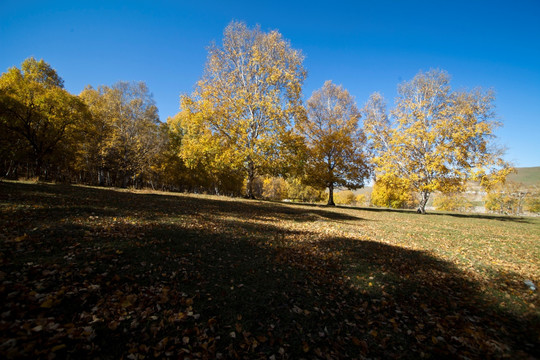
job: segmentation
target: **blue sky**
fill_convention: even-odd
[[[223,30],[231,20],[240,20],[251,26],[259,24],[264,31],[278,29],[294,48],[302,50],[308,75],[303,94],[306,99],[327,80],[343,85],[355,96],[358,106],[362,107],[372,92],[379,91],[385,96],[389,105],[393,104],[398,83],[412,79],[418,71],[438,68],[446,70],[452,77],[452,86],[457,89],[492,88],[496,92],[497,117],[505,125],[497,131],[499,143],[508,148],[506,158],[518,166],[540,166],[540,0],[488,1],[399,1],[235,1],[23,1],[0,0],[0,72],[17,65],[30,56],[43,59],[54,67],[63,79],[67,90],[78,95],[86,85],[111,85],[118,81],[145,81],[154,95],[163,122],[178,111],[180,93],[190,93],[202,74],[209,44],[221,41]]]

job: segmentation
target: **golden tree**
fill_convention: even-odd
[[[11,141],[2,143],[17,147],[16,151],[2,152],[21,159],[27,157],[33,164],[33,172],[35,176],[42,176],[42,170],[46,162],[66,139],[70,138],[88,115],[85,105],[78,97],[67,92],[63,87],[63,81],[52,67],[43,60],[37,60],[32,57],[27,59],[22,63],[21,68],[13,67],[0,76],[0,130],[3,136],[8,136]]]
[[[300,177],[292,177],[287,179],[288,189],[287,198],[293,201],[308,202],[312,203],[321,201],[325,199],[326,195],[323,190],[317,189],[305,184]]]
[[[425,206],[432,192],[439,191],[446,193],[462,191],[468,179],[479,180],[487,188],[503,180],[512,169],[502,158],[503,151],[493,144],[494,131],[500,124],[494,120],[494,95],[492,91],[485,92],[480,89],[469,91],[451,91],[450,78],[446,72],[438,70],[431,70],[425,73],[420,72],[410,81],[399,85],[397,102],[389,118],[382,96],[376,93],[371,96],[363,111],[365,115],[364,127],[377,152],[375,160],[377,174],[387,174],[406,179],[411,185],[413,190],[421,195],[418,212],[425,213]]]
[[[509,214],[518,215],[523,213],[529,202],[534,197],[534,187],[528,187],[521,183],[512,182],[508,182],[504,184],[499,184],[496,186],[492,187],[485,197],[485,206],[486,210],[503,214]]]
[[[82,153],[80,157],[85,162],[84,167],[96,174],[99,184],[113,184],[125,187],[130,183],[136,186],[151,169],[153,160],[164,147],[163,134],[159,128],[159,118],[157,108],[149,90],[144,82],[118,82],[111,87],[101,86],[97,89],[88,86],[79,96],[86,102],[92,114],[92,122],[86,127],[90,135],[81,148]]]
[[[267,199],[280,201],[279,200],[286,199],[289,191],[289,186],[285,179],[281,177],[267,177],[263,179],[263,197]]]
[[[464,193],[437,193],[433,201],[433,205],[437,210],[444,211],[454,211],[465,212],[470,211],[474,208],[474,204],[468,199]]]
[[[321,90],[315,91],[307,103],[307,116],[299,119],[297,125],[299,130],[305,137],[307,148],[306,179],[309,184],[321,188],[328,188],[329,192],[328,205],[334,205],[333,193],[336,186],[343,186],[353,190],[364,186],[364,180],[370,176],[369,153],[366,149],[366,138],[358,123],[360,118],[360,113],[355,104],[353,97],[342,86],[338,86],[327,80]]]
[[[196,89],[191,96],[181,96],[182,120],[182,128],[185,133],[183,140],[182,154],[188,165],[194,166],[200,159],[204,159],[208,165],[217,169],[230,168],[242,171],[247,179],[246,196],[253,198],[253,182],[256,176],[267,173],[278,162],[281,145],[281,141],[292,121],[302,111],[301,102],[301,89],[306,73],[302,65],[303,57],[300,52],[292,48],[279,32],[275,31],[264,33],[258,26],[250,30],[244,23],[232,22],[225,29],[222,47],[211,44],[203,78],[197,83]]]

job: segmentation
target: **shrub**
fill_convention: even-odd
[[[356,197],[354,193],[350,190],[345,190],[343,191],[339,191],[334,194],[334,202],[337,204],[347,205],[351,205],[355,203]]]
[[[323,200],[327,195],[325,191],[316,189],[310,186],[306,185],[302,183],[301,179],[297,178],[293,178],[288,181],[288,198],[295,201],[308,202],[319,202]]]
[[[371,200],[371,194],[369,193],[362,193],[364,194],[359,194],[356,196],[355,201],[356,205],[361,206],[369,205],[369,204]]]
[[[461,193],[438,193],[434,199],[433,204],[437,210],[446,211],[460,211],[462,212],[469,211],[473,208],[473,204]]]
[[[526,188],[523,184],[519,183],[509,182],[505,184],[500,184],[492,189],[485,197],[485,206],[486,210],[502,214],[512,214],[517,215],[522,213],[524,209],[524,206],[529,200],[534,192],[530,189]]]
[[[529,212],[534,213],[540,213],[540,184],[537,184],[532,187],[531,192],[529,197],[526,201],[525,209]]]
[[[268,177],[263,180],[263,196],[265,199],[276,200],[282,200],[287,198],[288,194],[289,187],[287,182],[283,178],[279,177]]]
[[[393,175],[384,175],[379,178],[375,182],[371,196],[371,201],[373,205],[381,207],[398,208],[411,208],[415,206],[416,202],[408,180],[399,178]]]
[[[537,193],[529,199],[528,200],[526,206],[526,210],[532,213],[540,213],[540,194]]]

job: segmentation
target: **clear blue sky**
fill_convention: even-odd
[[[96,1],[40,1],[0,0],[0,71],[19,65],[27,56],[42,58],[54,67],[65,82],[68,91],[77,94],[87,85],[111,85],[118,81],[145,81],[154,95],[163,122],[178,111],[180,93],[190,93],[202,73],[207,54],[206,48],[212,41],[221,42],[224,27],[232,20],[245,21],[250,27],[260,23],[263,30],[278,29],[294,48],[302,50],[308,75],[304,90],[305,100],[327,80],[343,85],[355,96],[358,106],[362,106],[373,91],[381,91],[391,106],[396,95],[396,84],[410,79],[420,70],[439,68],[450,72],[453,88],[493,88],[497,95],[497,116],[505,125],[497,132],[499,144],[508,147],[507,158],[518,166],[540,166],[540,0],[489,1],[461,0],[399,1],[263,1]]]

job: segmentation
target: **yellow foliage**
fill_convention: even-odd
[[[522,213],[526,207],[534,211],[536,209],[534,199],[538,202],[538,196],[533,189],[528,188],[519,183],[510,182],[505,184],[499,184],[491,188],[485,198],[485,206],[486,210],[502,214],[509,214],[518,215]],[[531,208],[529,204],[533,205]]]
[[[63,87],[63,81],[52,67],[42,60],[38,61],[32,57],[25,60],[21,65],[21,69],[14,67],[10,68],[0,76],[0,154],[11,159],[35,164],[33,176],[42,177],[42,167],[54,156],[56,161],[64,163],[73,157],[72,147],[76,146],[89,116],[85,105],[80,98],[67,92]]]
[[[88,168],[101,174],[106,169],[115,176],[114,182],[106,185],[126,186],[130,184],[135,185],[138,180],[151,177],[153,172],[158,169],[152,167],[164,149],[168,134],[160,129],[158,111],[149,89],[144,82],[119,82],[111,86],[101,86],[96,89],[88,87],[81,92],[80,97],[87,105],[92,115],[92,119],[87,126],[88,136],[78,155],[80,168]],[[104,180],[100,174],[99,184],[103,185]]]
[[[528,200],[526,204],[526,210],[532,213],[540,213],[540,193],[536,192],[538,193],[533,194]]]
[[[466,181],[478,178],[486,188],[503,181],[511,168],[502,158],[502,150],[495,148],[491,142],[495,130],[499,124],[494,118],[494,95],[492,91],[483,92],[479,90],[467,91],[451,91],[450,78],[446,72],[438,70],[431,70],[425,73],[421,72],[410,81],[402,84],[398,87],[398,96],[395,107],[391,112],[391,118],[387,115],[385,102],[381,95],[376,93],[371,96],[363,111],[365,116],[364,124],[365,130],[376,151],[374,160],[378,174],[396,174],[401,178],[408,180],[412,190],[422,195],[420,210],[424,211],[429,195],[435,191],[448,193],[463,191]],[[387,202],[390,196],[382,196],[378,193],[375,201]]]
[[[397,177],[396,175],[383,175],[377,179],[373,187],[373,190],[371,196],[371,201],[373,205],[381,207],[398,208],[411,208],[416,204],[409,180]]]
[[[352,191],[350,190],[343,190],[345,191],[340,191],[335,193],[334,196],[334,200],[336,204],[351,205],[355,203],[356,197]]]
[[[292,49],[289,43],[276,31],[265,33],[258,27],[250,30],[244,23],[232,22],[225,28],[222,47],[212,45],[209,49],[209,54],[203,78],[197,83],[196,91],[190,96],[181,96],[182,115],[180,120],[186,133],[183,142],[182,155],[190,167],[198,161],[204,161],[210,168],[231,168],[242,172],[247,179],[246,190],[247,197],[254,197],[254,181],[256,177],[275,169],[276,165],[279,161],[280,143],[282,137],[292,120],[301,110],[301,87],[306,74],[302,66],[303,57],[299,51]]]
[[[263,192],[262,196],[267,199],[274,200],[282,200],[287,198],[289,189],[288,183],[284,179],[280,177],[266,177],[263,181]]]
[[[363,193],[365,194],[358,194],[355,199],[355,203],[359,206],[369,205],[369,204],[371,200],[370,198],[371,194],[367,194]]]
[[[433,204],[437,210],[446,211],[469,211],[473,208],[473,204],[469,201],[466,198],[463,194],[459,193],[440,193],[436,194],[434,199]]]
[[[303,184],[299,178],[288,179],[288,193],[287,198],[294,201],[308,202],[312,203],[322,201],[326,196],[325,192],[307,185]]]
[[[359,126],[360,113],[356,106],[354,99],[347,90],[340,86],[334,84],[330,81],[326,81],[321,89],[314,92],[307,103],[307,115],[298,119],[297,124],[298,131],[306,138],[307,149],[306,172],[309,183],[316,187],[321,188],[327,187],[331,196],[336,185],[354,189],[364,186],[364,180],[370,176],[371,170],[365,134]],[[331,206],[334,202],[330,196],[328,204]]]

